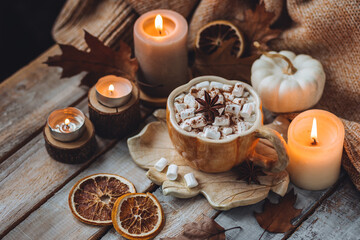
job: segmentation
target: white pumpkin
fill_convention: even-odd
[[[263,103],[263,106],[271,111],[280,113],[285,112],[292,112],[305,110],[315,105],[320,99],[324,90],[325,80],[325,74],[322,66],[320,62],[308,55],[301,54],[297,55],[290,51],[280,51],[279,53],[275,52],[264,52],[262,56],[253,63],[251,71],[251,82],[253,87],[259,95]]]

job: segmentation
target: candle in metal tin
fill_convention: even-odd
[[[96,97],[99,102],[104,105],[108,107],[119,107],[127,103],[131,97],[132,85],[130,81],[124,78],[112,75],[108,75],[103,77],[99,79],[95,86],[96,92]]]
[[[79,138],[83,133],[85,129],[85,116],[79,109],[72,107],[67,107],[69,108],[59,109],[54,111],[49,115],[47,120],[47,124],[50,130],[52,137],[58,141],[67,142],[73,141]]]

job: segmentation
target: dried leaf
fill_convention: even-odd
[[[294,189],[293,189],[284,196],[284,197],[280,199],[279,203],[275,204],[266,199],[264,204],[262,213],[254,213],[257,221],[262,228],[270,232],[275,233],[283,233],[289,230],[294,227],[290,222],[301,213],[302,209],[295,209],[294,207],[297,197],[294,193]]]
[[[256,6],[255,10],[249,9],[244,12],[244,16],[240,19],[235,19],[235,25],[243,32],[246,37],[247,43],[251,47],[250,54],[252,55],[257,53],[257,49],[251,44],[255,41],[258,41],[262,46],[262,48],[267,49],[267,42],[278,37],[282,31],[278,29],[271,29],[270,26],[274,19],[275,15],[274,13],[266,11],[264,3],[261,3]]]
[[[91,86],[96,83],[97,79],[102,76],[111,74],[119,76],[125,77],[131,80],[135,80],[135,75],[138,68],[137,60],[131,57],[131,48],[123,42],[120,42],[120,49],[116,51],[105,45],[97,38],[85,31],[85,40],[90,50],[89,52],[79,50],[71,45],[67,45],[59,44],[62,54],[49,57],[45,63],[49,66],[57,66],[62,68],[63,70],[61,78],[67,77],[71,77],[84,71],[89,72],[83,79],[80,85]]]
[[[237,227],[229,229],[226,230],[217,223],[212,219],[206,216],[204,216],[204,217],[201,221],[184,224],[183,231],[179,236],[172,238],[163,238],[163,240],[205,240],[203,239],[212,240],[224,240],[226,239],[225,232],[229,230],[236,229],[241,229],[241,227]]]
[[[237,58],[232,55],[231,54],[232,47],[236,39],[231,39],[223,42],[223,43],[215,52],[210,55],[205,54],[197,52],[196,55],[194,64],[192,69],[195,76],[206,75],[215,75],[230,79],[244,80],[250,83],[251,67],[253,63],[260,55],[254,55],[249,57],[241,58]]]

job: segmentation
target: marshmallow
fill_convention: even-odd
[[[219,127],[218,126],[209,125],[205,126],[203,130],[204,130],[204,133],[206,129],[211,129],[215,131],[218,131],[219,129]]]
[[[175,102],[179,103],[183,103],[185,95],[183,92],[182,94],[181,94],[174,99]]]
[[[238,132],[243,132],[247,130],[248,130],[249,126],[246,122],[239,122],[238,124],[237,122]]]
[[[223,94],[226,100],[231,101],[235,100],[234,99],[234,95],[230,93],[224,92]]]
[[[199,90],[198,94],[198,98],[200,98],[204,100],[205,98],[205,91],[207,91],[207,89],[205,88],[203,88]]]
[[[232,94],[236,97],[241,97],[243,95],[244,91],[244,86],[242,84],[238,83],[236,83],[232,92]]]
[[[197,84],[196,83],[196,88],[199,89],[206,88],[206,91],[208,89],[210,84],[209,81],[203,81],[205,82],[201,82]]]
[[[178,173],[178,166],[174,164],[170,164],[172,165],[169,165],[166,176],[167,176],[168,179],[173,181],[177,179]]]
[[[240,105],[243,105],[244,104],[246,100],[243,98],[235,98],[233,101],[233,103]]]
[[[245,118],[249,118],[253,112],[255,108],[255,104],[253,103],[248,103],[244,104],[240,113],[241,116]]]
[[[200,115],[195,117],[194,117],[186,120],[187,123],[193,128],[200,128],[206,126],[207,122],[207,121],[204,116]]]
[[[179,112],[180,112],[184,110],[185,108],[186,110],[186,105],[183,103],[179,103],[175,102],[174,105],[178,113]]]
[[[219,110],[218,108],[219,115],[222,115],[224,113],[225,109],[226,108],[220,108]]]
[[[217,140],[220,139],[221,133],[216,130],[210,128],[206,128],[204,134],[205,137],[208,138]]]
[[[163,158],[159,158],[161,159],[157,161],[154,166],[155,169],[160,172],[164,170],[164,169],[167,165],[168,163],[167,159],[166,159],[162,157]]]
[[[225,107],[225,112],[230,113],[231,113],[237,116],[238,115],[239,115],[241,108],[242,107],[236,104],[230,104]]]
[[[256,114],[252,114],[250,117],[246,118],[244,118],[245,121],[250,122],[255,122],[256,118]]]
[[[217,103],[222,104],[223,104],[225,99],[224,100],[224,96],[221,94],[217,95],[219,96],[218,101],[215,103],[219,104]]]
[[[181,120],[181,117],[179,113],[176,113],[175,116],[175,118],[178,124]]]
[[[188,122],[184,121],[186,122],[184,122],[180,124],[180,128],[188,132],[190,132],[192,129]]]
[[[184,98],[184,103],[187,105],[192,108],[196,108],[197,107],[197,103],[195,99],[195,97],[190,94],[187,94]]]
[[[184,178],[186,182],[188,188],[193,188],[199,185],[198,184],[198,183],[193,173],[188,173],[184,175]]]
[[[236,124],[239,122],[243,121],[242,120],[240,116],[235,116],[231,117],[232,122]]]
[[[245,92],[244,95],[244,97],[249,97],[250,95],[250,93],[249,92]]]
[[[192,96],[197,97],[198,92],[199,90],[195,88],[197,87],[194,86],[190,88],[189,92]]]
[[[232,88],[232,86],[227,84],[223,84],[223,88],[222,86],[223,91],[225,91],[230,92]]]
[[[217,89],[222,89],[223,88],[223,84],[219,82],[214,82],[214,81],[210,83],[210,89],[214,88]]]
[[[225,127],[221,130],[223,134],[224,135],[228,135],[232,133],[233,131],[231,127]]]
[[[194,117],[195,110],[194,108],[191,108],[183,110],[180,114],[182,120],[188,119],[189,118]]]
[[[215,126],[229,126],[230,124],[230,117],[227,115],[222,115],[224,116],[219,116],[215,117],[213,124]]]

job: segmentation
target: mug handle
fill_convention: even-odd
[[[266,164],[267,162],[271,162],[268,157],[262,155],[254,151],[251,158],[254,162],[259,163],[265,167],[267,171],[274,172],[280,172],[284,170],[287,166],[289,162],[288,149],[287,145],[285,141],[281,135],[276,131],[270,128],[265,126],[262,126],[256,130],[255,133],[255,137],[269,140],[272,144],[276,151],[278,156],[278,160],[275,163],[271,164]]]

